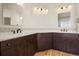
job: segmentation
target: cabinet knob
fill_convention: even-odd
[[[12,44],[8,43],[7,46],[10,46]]]

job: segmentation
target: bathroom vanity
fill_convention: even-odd
[[[51,33],[42,33],[39,35],[38,33],[38,35],[40,39],[38,39],[39,44],[38,47],[41,51],[51,49],[53,49],[66,52],[79,55],[79,44],[78,46],[79,42],[79,34],[77,33],[60,33],[55,32]],[[45,39],[46,39],[46,40],[45,41]]]
[[[37,50],[37,43],[36,34],[31,34],[33,35],[28,35],[20,37],[13,38],[6,40],[0,42],[0,55],[5,56],[30,56],[34,54]]]
[[[1,40],[0,43],[0,55],[3,56],[29,56],[33,55],[37,52],[39,51],[43,51],[51,49],[53,49],[66,52],[73,54],[79,55],[79,44],[78,46],[79,42],[79,33],[67,33],[53,32],[49,32],[45,33],[35,33],[27,35],[25,35],[13,38],[6,40]]]

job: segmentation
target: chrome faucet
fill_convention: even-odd
[[[21,33],[22,31],[19,27],[17,30],[17,33]]]
[[[17,33],[21,33],[22,31],[23,30],[19,28],[17,29],[12,30],[10,31],[14,33],[13,34]]]
[[[12,31],[14,35],[15,34],[15,30],[11,30],[11,33]]]
[[[61,29],[61,32],[67,32],[69,30],[67,29],[63,28],[65,29]]]

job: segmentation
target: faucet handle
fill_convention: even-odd
[[[14,35],[15,34],[15,30],[11,30],[11,33],[12,31]]]

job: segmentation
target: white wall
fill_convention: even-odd
[[[20,7],[17,5],[13,3],[11,4],[12,3],[6,4],[7,3],[3,4],[3,12],[2,9],[2,4],[0,2],[0,33],[3,32],[9,32],[14,29],[18,28],[18,26],[15,26],[16,25],[22,23],[20,22],[19,21],[19,16],[21,16],[21,12],[20,14],[21,10],[21,7]],[[11,24],[13,25],[15,25],[13,26],[9,25],[4,25],[3,23],[3,19],[2,18],[6,16],[7,17],[12,17],[11,21],[12,19]],[[2,15],[2,13],[3,13],[3,14]],[[5,29],[6,29],[6,30],[5,31]]]
[[[2,4],[0,2],[0,25],[2,25]]]
[[[76,3],[76,18],[79,18],[79,3]]]
[[[58,18],[56,17],[58,17],[57,14],[57,9],[60,5],[64,6],[65,5],[72,5],[71,14],[70,24],[70,28],[68,29],[72,30],[76,30],[76,4],[60,4],[56,3],[58,4],[53,3],[51,4],[52,3],[46,4],[41,4],[43,3],[39,4],[24,4],[23,11],[23,28],[28,28],[35,29],[39,29],[39,30],[43,29],[47,30],[45,29],[51,30],[49,29],[54,30],[52,29],[56,30],[59,29],[58,30],[61,28],[58,28]],[[33,7],[43,7],[48,8],[48,14],[46,15],[42,15],[34,14],[32,10]]]
[[[51,29],[51,30],[54,29],[58,29],[58,21],[57,14],[56,10],[57,12],[57,7],[61,6],[59,5],[61,4],[54,4],[56,3],[52,4],[54,3],[50,4],[52,3],[46,4],[41,4],[43,3],[39,4],[34,4],[26,3],[28,4],[24,4],[23,8],[22,6],[23,10],[22,13],[23,11],[23,28],[27,28],[36,29],[40,29],[38,30],[42,29],[46,30],[47,28],[48,30]],[[73,7],[71,11],[71,21],[70,19],[71,27],[69,28],[75,29],[76,27],[76,19],[79,15],[78,11],[79,13],[78,9],[79,10],[78,6],[79,8],[79,5],[76,6],[76,4],[71,4]],[[49,14],[45,15],[34,14],[32,10],[33,7],[41,7],[48,8],[48,13]],[[18,17],[17,14],[14,13],[9,11],[12,15],[13,13],[15,17],[16,18],[12,21],[15,23],[19,22],[18,21],[17,17]],[[17,13],[18,11],[21,12],[19,10],[21,9],[15,8],[15,5],[14,7],[15,9],[13,10],[16,10]],[[17,21],[17,22],[14,22],[16,19]],[[64,4],[63,4],[61,5],[66,5]],[[77,8],[77,13],[76,11]]]
[[[79,3],[77,3],[76,6],[76,14],[75,17],[76,15],[76,20],[79,19]],[[76,23],[77,28],[76,26],[76,28],[79,33],[79,23]]]
[[[24,10],[23,17],[23,27],[26,28],[56,28],[58,25],[57,19],[56,8],[54,7],[57,7],[53,4],[26,4],[25,3],[24,8],[23,12]],[[35,14],[32,12],[32,8],[35,7],[41,7],[48,8],[48,14],[47,15],[43,15]]]
[[[70,25],[70,29],[75,30],[76,30],[76,4],[70,4],[72,5],[71,14]]]
[[[19,25],[20,18],[21,10],[20,12],[21,8],[15,4],[4,4],[3,7],[3,17],[11,17],[11,25],[17,25],[18,24]]]

